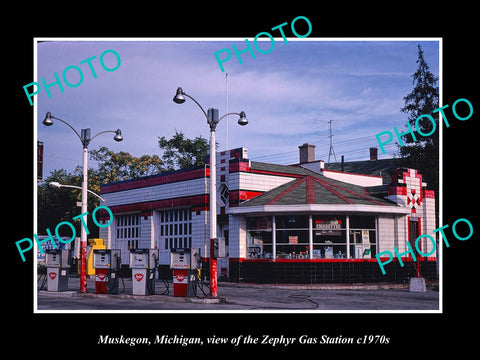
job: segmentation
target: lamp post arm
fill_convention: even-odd
[[[67,122],[57,117],[51,116],[51,118],[56,120],[60,121],[65,124],[72,129],[77,136],[80,140],[82,142],[82,146],[84,143],[80,134]]]
[[[56,184],[52,186],[61,187],[63,187],[79,189],[81,190],[82,188],[78,186],[68,185],[60,184]],[[99,195],[92,191],[87,189],[87,193],[88,192],[100,199],[101,201],[106,202],[106,200]]]
[[[100,132],[95,135],[92,137],[91,137],[90,141],[91,141],[96,137],[99,135],[103,134],[104,133],[110,133],[108,132],[116,133],[115,131],[111,130],[107,130]]]
[[[233,112],[229,112],[231,113],[228,113],[220,117],[218,121],[219,121],[226,117],[226,116],[233,115],[237,115],[241,116],[241,114],[239,113]]]
[[[202,111],[205,116],[207,120],[207,122],[211,122],[210,121],[207,114],[201,105],[191,96],[184,92],[183,95],[187,96],[188,97],[194,101]]]

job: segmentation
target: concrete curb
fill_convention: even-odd
[[[384,283],[364,284],[266,284],[244,283],[218,283],[218,286],[245,288],[274,289],[303,290],[367,290],[408,289],[409,285],[407,284]]]
[[[61,291],[57,292],[42,290],[40,290],[37,294],[41,296],[56,297],[70,297],[77,296],[75,295],[79,292],[75,291]]]
[[[184,297],[175,297],[167,295],[148,295],[144,296],[140,295],[124,294],[106,294],[86,293],[82,293],[75,291],[52,292],[42,290],[37,293],[41,296],[56,297],[76,297],[105,298],[109,298],[113,297],[121,299],[133,299],[138,300],[157,301],[159,300],[173,302],[188,302],[193,303],[206,304],[227,303],[227,299],[223,297],[213,298],[198,298],[194,297],[190,298]]]

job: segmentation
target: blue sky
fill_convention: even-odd
[[[298,146],[306,142],[316,145],[316,159],[329,160],[328,120],[333,120],[333,147],[338,161],[343,154],[346,161],[369,159],[368,147],[378,146],[374,135],[384,130],[403,129],[407,117],[400,112],[404,96],[412,90],[412,75],[417,67],[417,43],[422,45],[426,60],[435,76],[439,75],[440,46],[437,39],[384,39],[380,41],[326,39],[288,38],[288,44],[276,37],[274,49],[268,54],[255,53],[255,59],[248,52],[241,54],[243,65],[234,56],[223,64],[225,72],[221,71],[214,55],[216,51],[236,45],[238,49],[245,49],[244,39],[160,39],[123,41],[115,38],[103,41],[73,39],[37,42],[37,82],[54,83],[54,71],[61,77],[65,67],[75,65],[82,69],[84,80],[77,88],[64,85],[63,94],[57,85],[50,88],[51,99],[43,88],[36,97],[38,139],[44,142],[44,178],[53,170],[63,168],[70,172],[82,162],[81,142],[68,127],[59,123],[47,128],[41,123],[47,111],[68,122],[79,131],[83,128],[91,128],[92,135],[105,130],[122,129],[124,142],[114,142],[111,134],[100,135],[91,142],[89,150],[104,146],[114,151],[125,151],[135,156],[161,154],[157,143],[159,136],[171,137],[177,129],[190,138],[200,136],[209,139],[209,128],[199,108],[189,98],[182,106],[171,101],[179,85],[206,109],[213,107],[218,108],[221,115],[226,113],[226,73],[228,73],[228,112],[245,111],[250,123],[244,127],[237,126],[237,116],[228,117],[228,148],[246,147],[252,160],[289,164],[298,162]],[[100,54],[109,48],[120,54],[121,66],[111,73],[103,70],[99,62]],[[217,127],[216,137],[220,151],[226,147],[226,118]],[[92,63],[98,76],[94,79],[87,65],[79,62],[96,55]],[[386,146],[387,154],[378,153],[380,158],[392,157],[397,147]],[[115,66],[113,54],[105,55],[106,66]],[[67,77],[74,84],[77,80],[75,70],[70,70]],[[262,49],[268,49],[271,43],[266,43],[259,44]]]

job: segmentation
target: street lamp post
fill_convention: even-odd
[[[54,187],[59,188],[64,187],[68,188],[81,189],[83,188],[81,187],[70,185],[61,184],[57,182],[49,182],[48,185]],[[106,202],[106,200],[99,195],[92,191],[87,189],[87,192],[95,196],[101,200],[101,201]]]
[[[234,112],[226,114],[219,118],[218,117],[218,109],[209,108],[207,113],[197,101],[191,96],[185,93],[181,87],[178,87],[173,100],[176,104],[181,104],[185,102],[185,95],[195,102],[202,111],[206,118],[210,128],[210,139],[209,143],[210,147],[210,195],[209,205],[210,219],[210,298],[217,298],[217,261],[214,256],[213,245],[213,239],[217,237],[216,199],[216,159],[215,136],[215,129],[220,120],[227,116],[232,114],[239,115],[238,124],[243,126],[249,123],[244,112],[236,113]]]
[[[97,136],[101,134],[111,132],[115,133],[114,140],[117,141],[122,141],[123,137],[120,129],[103,131],[91,137],[90,134],[90,128],[82,129],[80,134],[67,122],[59,118],[52,116],[50,112],[47,112],[45,118],[42,123],[46,126],[50,126],[54,124],[53,119],[57,120],[65,124],[72,129],[81,141],[83,148],[83,176],[82,174],[81,214],[87,214],[88,176],[88,146],[91,140],[92,140]],[[86,263],[86,256],[87,234],[86,232],[87,220],[86,217],[84,226],[81,226],[81,249],[80,254],[81,262],[80,291],[82,293],[87,293],[86,284],[86,271],[85,267]]]

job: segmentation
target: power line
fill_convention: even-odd
[[[367,151],[370,147],[376,147],[377,145],[375,138],[371,136],[363,136],[361,137],[347,139],[335,142],[337,150],[341,150],[342,155],[349,156],[350,160],[363,158],[368,159],[369,155]],[[270,161],[281,162],[287,164],[297,163],[298,151],[290,151],[258,156],[251,159],[253,160],[266,162]],[[316,150],[317,158],[322,159],[324,155],[320,155],[328,150],[330,156],[333,146],[330,142],[316,145]],[[369,145],[369,140],[371,140],[371,145]],[[334,157],[336,161],[335,154]]]

